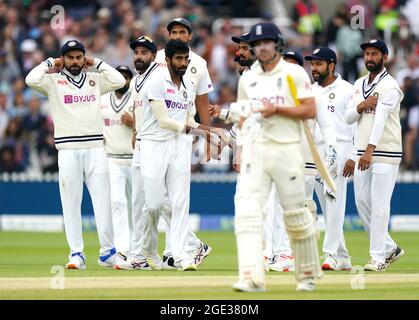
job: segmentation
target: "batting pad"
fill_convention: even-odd
[[[295,264],[295,271],[296,279],[299,281],[306,278],[318,278],[322,277],[323,273],[321,269],[317,245],[315,226],[313,216],[308,208],[300,208],[302,209],[284,211],[284,223],[290,239],[292,250],[294,254]]]
[[[263,214],[257,200],[243,197],[235,198],[236,213],[235,211],[235,230],[238,253],[239,273],[240,281],[248,282],[252,286],[264,286],[265,280],[265,274],[263,260]]]

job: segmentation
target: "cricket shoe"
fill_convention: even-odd
[[[196,271],[197,269],[197,265],[190,260],[191,259],[188,259],[180,261],[179,266],[180,266],[178,270],[181,271]]]
[[[157,270],[162,270],[163,268],[163,264],[162,260],[158,254],[151,256],[146,258],[146,260],[148,264],[152,269]]]
[[[398,260],[405,254],[404,250],[398,246],[394,249],[387,255],[386,256],[385,262],[386,268],[392,263]]]
[[[381,272],[386,271],[386,266],[385,264],[374,260],[370,260],[364,267],[364,270],[367,271],[372,271]]]
[[[312,278],[307,278],[302,280],[297,283],[296,291],[303,291],[310,292],[315,290],[315,286],[314,279]]]
[[[277,256],[275,255],[272,257],[270,257],[264,256],[264,267],[265,271],[270,271],[270,265],[274,264],[276,260]]]
[[[147,271],[152,270],[152,269],[149,264],[148,264],[146,259],[137,260],[133,259],[126,261],[124,261],[121,263],[114,266],[114,269],[119,270],[145,270]]]
[[[69,261],[66,265],[66,269],[72,269],[85,270],[86,268],[86,264],[85,259],[86,259],[83,253],[81,252],[77,252],[72,254],[71,253]]]
[[[195,264],[198,266],[202,263],[205,258],[211,253],[212,249],[211,247],[201,241],[201,243],[199,247],[191,251],[190,252],[191,255],[194,263]]]
[[[322,270],[331,270],[335,271],[342,270],[350,270],[352,269],[352,265],[349,258],[341,258],[334,256],[330,254],[326,254],[323,256],[324,260],[324,261],[322,265]]]
[[[233,290],[239,292],[265,292],[266,290],[265,286],[260,284],[257,284],[252,281],[237,281],[233,286]]]
[[[123,263],[125,263],[124,257],[126,258],[125,256],[121,256],[120,254],[116,252],[115,248],[111,249],[109,254],[107,255],[99,256],[98,263],[100,266],[113,268],[114,267]]]
[[[175,263],[173,256],[171,256],[163,255],[163,259],[162,268],[165,270],[178,270],[179,268],[178,264]]]
[[[276,260],[274,263],[269,265],[269,271],[283,272],[287,272],[294,271],[295,269],[294,259],[292,255],[281,254]]]

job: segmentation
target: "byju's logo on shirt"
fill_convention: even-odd
[[[65,104],[69,104],[83,102],[92,102],[96,101],[96,96],[94,95],[64,95],[64,102]]]
[[[186,104],[169,100],[165,100],[166,105],[168,109],[181,109],[185,110],[187,109],[189,104],[187,102]]]

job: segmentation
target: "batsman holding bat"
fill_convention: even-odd
[[[239,268],[239,280],[232,288],[237,291],[256,292],[265,290],[264,264],[262,252],[263,246],[263,235],[264,207],[267,202],[272,182],[275,184],[281,204],[284,210],[284,223],[290,239],[295,261],[295,268],[298,291],[312,291],[315,287],[314,280],[322,276],[316,240],[315,222],[311,213],[304,205],[305,196],[304,179],[304,163],[301,145],[301,120],[315,117],[316,112],[315,101],[311,88],[309,76],[301,66],[286,63],[281,56],[284,43],[281,33],[275,24],[263,22],[252,26],[250,31],[249,42],[258,60],[260,65],[246,73],[239,79],[238,100],[256,100],[264,103],[257,113],[253,113],[242,123],[238,141],[242,146],[240,182],[235,197],[235,230],[238,250]],[[300,106],[297,109],[286,77],[292,78]]]

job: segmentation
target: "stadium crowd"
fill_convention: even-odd
[[[168,38],[166,27],[168,21],[177,17],[184,17],[193,23],[193,36],[191,45],[194,51],[207,61],[214,88],[213,92],[209,95],[210,103],[225,106],[236,100],[236,88],[239,75],[234,58],[237,47],[230,37],[245,32],[246,18],[275,19],[278,11],[290,22],[280,27],[286,38],[288,48],[298,51],[303,55],[309,54],[316,46],[323,45],[336,50],[338,54],[337,70],[343,78],[353,83],[356,78],[365,73],[359,44],[371,37],[381,37],[392,46],[387,67],[405,93],[401,109],[404,146],[404,156],[401,168],[405,170],[419,170],[419,43],[419,19],[415,16],[419,9],[419,0],[344,0],[336,2],[336,12],[328,19],[322,16],[320,7],[316,0],[299,0],[267,1],[262,5],[259,1],[187,0],[100,0],[87,2],[82,0],[52,1],[48,0],[32,1],[14,1],[0,0],[0,172],[56,172],[58,168],[53,136],[54,130],[47,99],[25,86],[24,78],[32,68],[48,57],[59,57],[59,47],[69,39],[76,39],[84,43],[87,49],[87,55],[97,57],[114,66],[125,64],[134,70],[132,54],[128,43],[142,35],[151,35],[161,50]],[[230,151],[226,148],[221,161],[204,164],[195,160],[193,171],[231,171]],[[364,9],[364,28],[352,28],[357,13],[350,10],[358,4]],[[65,9],[63,21],[57,21],[57,12],[51,9],[57,3]],[[223,126],[220,122],[214,126]],[[285,12],[286,3],[289,10]]]

